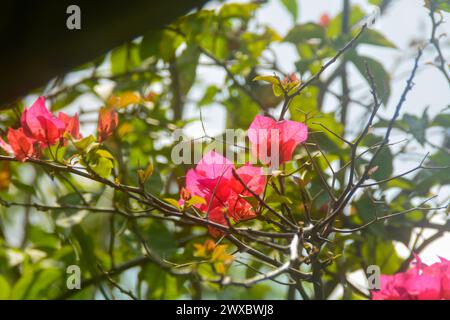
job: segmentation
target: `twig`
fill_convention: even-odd
[[[294,97],[298,95],[308,86],[320,77],[323,72],[331,65],[336,62],[339,57],[345,52],[351,48],[361,35],[367,27],[366,23],[362,25],[362,26],[357,34],[342,48],[338,50],[335,56],[322,66],[318,72],[312,76],[306,81],[301,84],[297,90],[296,90],[285,99],[279,119],[279,120],[283,120],[286,113],[288,109],[290,103]]]

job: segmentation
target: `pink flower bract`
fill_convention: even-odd
[[[21,124],[24,132],[27,137],[39,143],[43,147],[47,147],[58,142],[65,130],[65,124],[62,120],[55,117],[45,106],[45,98],[40,96],[29,109],[25,109],[21,117]]]
[[[393,275],[381,275],[381,289],[378,291],[372,291],[372,300],[450,300],[449,284],[450,274],[450,266],[449,261],[441,258],[441,261],[429,266],[422,263],[419,257],[416,256],[416,261],[414,266],[407,271]]]
[[[0,138],[0,147],[8,153],[14,154],[17,160],[24,162],[27,158],[32,157],[37,157],[39,154],[38,150],[34,146],[33,141],[26,136],[22,128],[16,129],[9,128],[7,136],[9,144],[7,144],[4,140]]]
[[[328,27],[330,23],[331,20],[328,14],[327,13],[323,13],[320,17],[319,20],[319,24],[323,27]]]
[[[207,202],[196,206],[197,208],[206,213],[209,220],[224,225],[228,225],[227,219],[231,219],[235,222],[251,219],[256,216],[255,212],[252,206],[245,198],[253,195],[248,189],[259,195],[264,189],[266,180],[262,173],[262,169],[247,164],[237,169],[236,173],[245,185],[245,186],[233,175],[234,165],[228,159],[213,151],[211,151],[200,160],[195,169],[191,169],[187,172],[186,179],[186,189],[193,195],[201,197]],[[210,228],[210,234],[214,236],[222,234],[217,228]]]
[[[248,134],[249,139],[252,144],[252,151],[263,164],[269,164],[274,167],[292,159],[293,153],[297,145],[307,140],[308,132],[306,125],[302,123],[288,120],[276,121],[269,117],[257,115],[249,127]],[[278,159],[278,163],[275,163],[274,159]]]
[[[64,132],[68,134],[73,138],[77,140],[82,138],[80,137],[82,137],[79,131],[79,123],[78,114],[76,114],[72,117],[71,117],[66,114],[62,112],[58,112],[58,119],[60,119],[64,124],[64,128],[65,126]]]
[[[71,117],[61,111],[56,118],[46,107],[45,102],[45,97],[40,96],[33,104],[30,108],[24,110],[20,120],[21,124],[21,128],[15,129],[9,128],[7,136],[8,144],[0,137],[0,147],[8,153],[13,154],[20,161],[24,161],[30,157],[39,157],[40,151],[48,147],[57,143],[64,144],[66,140],[63,135],[66,133],[76,139],[80,139],[79,124],[78,115]]]
[[[99,114],[98,121],[98,125],[97,129],[98,133],[98,141],[101,142],[105,141],[113,132],[116,128],[118,125],[118,116],[117,112],[113,109],[107,108],[101,108]]]

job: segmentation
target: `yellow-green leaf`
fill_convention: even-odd
[[[190,199],[185,202],[185,205],[187,208],[194,205],[201,204],[206,204],[206,200],[201,197],[197,196],[192,196]]]

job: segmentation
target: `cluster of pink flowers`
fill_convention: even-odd
[[[196,205],[201,211],[206,212],[209,220],[224,225],[228,225],[227,218],[237,222],[250,219],[255,217],[255,213],[251,204],[242,197],[251,196],[250,190],[259,195],[263,191],[266,180],[261,168],[250,165],[244,165],[236,170],[232,162],[213,151],[205,155],[195,168],[188,171],[186,177],[186,187],[189,192],[194,195],[205,199],[205,203]],[[222,233],[217,228],[210,228],[211,235],[218,236]],[[239,176],[245,186],[235,176],[235,174]]]
[[[195,205],[198,209],[205,213],[210,221],[223,225],[228,225],[230,221],[237,222],[251,219],[256,217],[255,208],[245,199],[256,195],[260,195],[264,190],[267,181],[262,168],[246,164],[237,169],[231,161],[212,150],[204,156],[194,169],[188,171],[186,177],[186,188],[181,191],[181,198],[192,195],[198,196],[204,199],[205,203]],[[261,150],[268,151],[269,155],[278,152],[281,163],[291,160],[295,147],[307,139],[307,129],[304,124],[287,120],[277,122],[271,118],[262,116],[256,116],[249,129],[249,138],[253,146],[253,151],[259,157],[267,156]],[[219,230],[213,227],[209,229],[212,236],[217,237],[223,233]],[[271,150],[272,145],[276,145],[278,150]],[[276,137],[272,134],[273,130],[277,130]],[[274,138],[280,141],[272,144]]]
[[[45,97],[39,97],[29,109],[25,109],[20,120],[21,126],[17,129],[9,128],[7,135],[9,144],[0,138],[0,147],[9,153],[14,154],[19,161],[24,161],[28,158],[39,157],[42,150],[57,143],[64,144],[66,143],[65,135],[67,134],[76,139],[80,139],[78,115],[71,117],[60,111],[56,117],[45,107]]]
[[[8,144],[0,137],[0,147],[6,152],[14,155],[16,159],[23,162],[30,158],[39,158],[42,151],[51,146],[58,144],[65,145],[69,137],[78,140],[82,138],[80,132],[78,115],[76,114],[72,117],[60,111],[57,116],[51,113],[46,107],[45,97],[40,96],[33,104],[30,108],[24,110],[20,120],[21,127],[14,129],[9,127],[7,135]],[[106,140],[117,126],[118,122],[118,114],[113,110],[104,108],[100,110],[98,125],[98,138],[100,142]]]
[[[412,268],[405,272],[392,275],[381,275],[381,289],[378,291],[372,291],[372,300],[450,300],[450,261],[440,257],[441,261],[428,266],[423,263],[416,255],[416,261]]]

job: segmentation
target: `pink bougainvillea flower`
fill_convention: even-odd
[[[117,112],[113,109],[109,108],[101,108],[99,112],[98,125],[97,129],[98,133],[98,141],[101,142],[105,141],[113,132],[117,127],[118,125],[118,116]]]
[[[82,137],[79,131],[79,121],[77,112],[73,117],[71,117],[66,114],[62,112],[58,112],[58,119],[62,121],[64,124],[64,128],[65,126],[64,132],[68,134],[73,138],[77,140],[81,139]]]
[[[25,109],[21,117],[21,124],[25,135],[32,140],[39,143],[41,147],[47,147],[60,141],[60,139],[65,130],[65,124],[62,120],[55,117],[45,106],[45,97],[40,96],[29,109]]]
[[[416,262],[408,271],[391,275],[381,275],[381,289],[378,291],[372,291],[372,299],[377,300],[446,300],[450,299],[449,290],[450,269],[448,261],[444,259],[430,266],[423,264],[418,256],[416,256]]]
[[[319,20],[319,24],[323,27],[328,27],[328,26],[330,23],[330,18],[328,14],[327,13],[323,13],[320,17]]]
[[[236,172],[237,174],[245,185],[245,186],[237,179],[232,180],[231,186],[235,192],[244,196],[252,196],[250,190],[259,195],[263,192],[266,180],[264,175],[262,175],[262,170],[260,167],[256,167],[249,164],[245,164],[245,165],[237,169]]]
[[[440,299],[450,300],[450,261],[440,257],[440,262],[437,262],[423,269],[423,275],[428,276],[435,278],[440,278]]]
[[[77,139],[81,138],[79,131],[79,126],[78,115],[71,117],[64,113],[60,112],[56,118],[46,107],[45,102],[45,97],[40,96],[33,104],[30,108],[24,110],[20,120],[21,124],[21,128],[17,129],[10,128],[7,135],[9,145],[4,140],[0,139],[0,147],[9,153],[14,154],[18,160],[23,161],[31,157],[38,157],[43,149],[57,143],[65,143],[64,134],[66,133]]]
[[[219,199],[225,200],[225,198],[228,194],[228,183],[232,178],[234,165],[228,159],[213,151],[206,154],[198,163],[195,169],[192,169],[187,172],[186,179],[186,187],[192,194],[204,198],[207,204],[203,204],[198,208],[203,211],[206,211],[211,201],[213,202],[211,206],[216,206],[220,205]]]
[[[404,300],[408,298],[407,290],[404,287],[405,277],[406,277],[404,273],[400,273],[395,275],[381,275],[380,280],[381,287],[379,291],[372,291],[372,300]]]
[[[228,225],[227,216],[227,212],[226,208],[218,206],[212,209],[211,209],[208,215],[208,219],[212,222],[225,226]],[[212,226],[209,226],[208,229],[211,236],[215,238],[220,237],[223,233],[221,230]]]
[[[35,148],[32,140],[25,135],[22,128],[16,129],[9,128],[7,136],[9,144],[4,141],[4,140],[0,138],[0,147],[5,151],[15,156],[17,160],[24,162],[27,158],[34,157],[38,157],[39,153],[37,149]]]
[[[233,171],[235,167],[228,159],[213,151],[211,151],[204,156],[199,162],[195,168],[188,171],[186,177],[186,189],[193,195],[201,197],[205,199],[205,203],[196,205],[197,208],[206,213],[209,220],[223,225],[227,225],[227,219],[237,222],[254,218],[256,214],[252,206],[245,198],[253,195],[248,189],[259,195],[263,191],[266,181],[261,168],[256,167],[246,164],[235,171],[245,186],[234,176]],[[216,236],[222,232],[214,228],[210,228],[210,234]]]
[[[450,300],[450,260],[447,260],[443,258],[441,258],[441,264],[440,262],[441,272],[441,294],[443,299]]]
[[[297,145],[307,140],[308,132],[306,125],[302,123],[288,120],[276,121],[269,117],[257,115],[249,127],[248,134],[249,139],[252,144],[252,151],[262,163],[276,168],[283,163],[292,159],[293,152]]]

